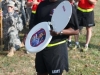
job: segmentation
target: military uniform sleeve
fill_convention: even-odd
[[[16,26],[19,31],[22,31],[23,29],[23,24],[22,20],[18,15],[18,18]]]

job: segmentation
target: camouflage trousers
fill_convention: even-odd
[[[8,49],[8,50],[12,47],[16,49],[14,50],[18,50],[20,47],[21,42],[19,37],[18,32],[17,30],[11,30],[8,35],[8,36],[4,38],[4,48]]]

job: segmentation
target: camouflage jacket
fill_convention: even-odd
[[[3,15],[3,32],[4,36],[7,36],[10,32],[15,30],[20,31],[22,31],[23,27],[22,20],[18,14],[19,13],[13,12],[15,13],[7,13]]]

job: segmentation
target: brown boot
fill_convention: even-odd
[[[15,49],[14,47],[11,47],[10,51],[7,55],[8,57],[12,57],[14,55]]]

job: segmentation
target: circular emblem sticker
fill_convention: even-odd
[[[42,27],[41,29],[34,34],[33,34],[31,38],[30,43],[32,47],[36,47],[40,45],[40,44],[44,42],[46,35],[46,33],[44,29]]]

